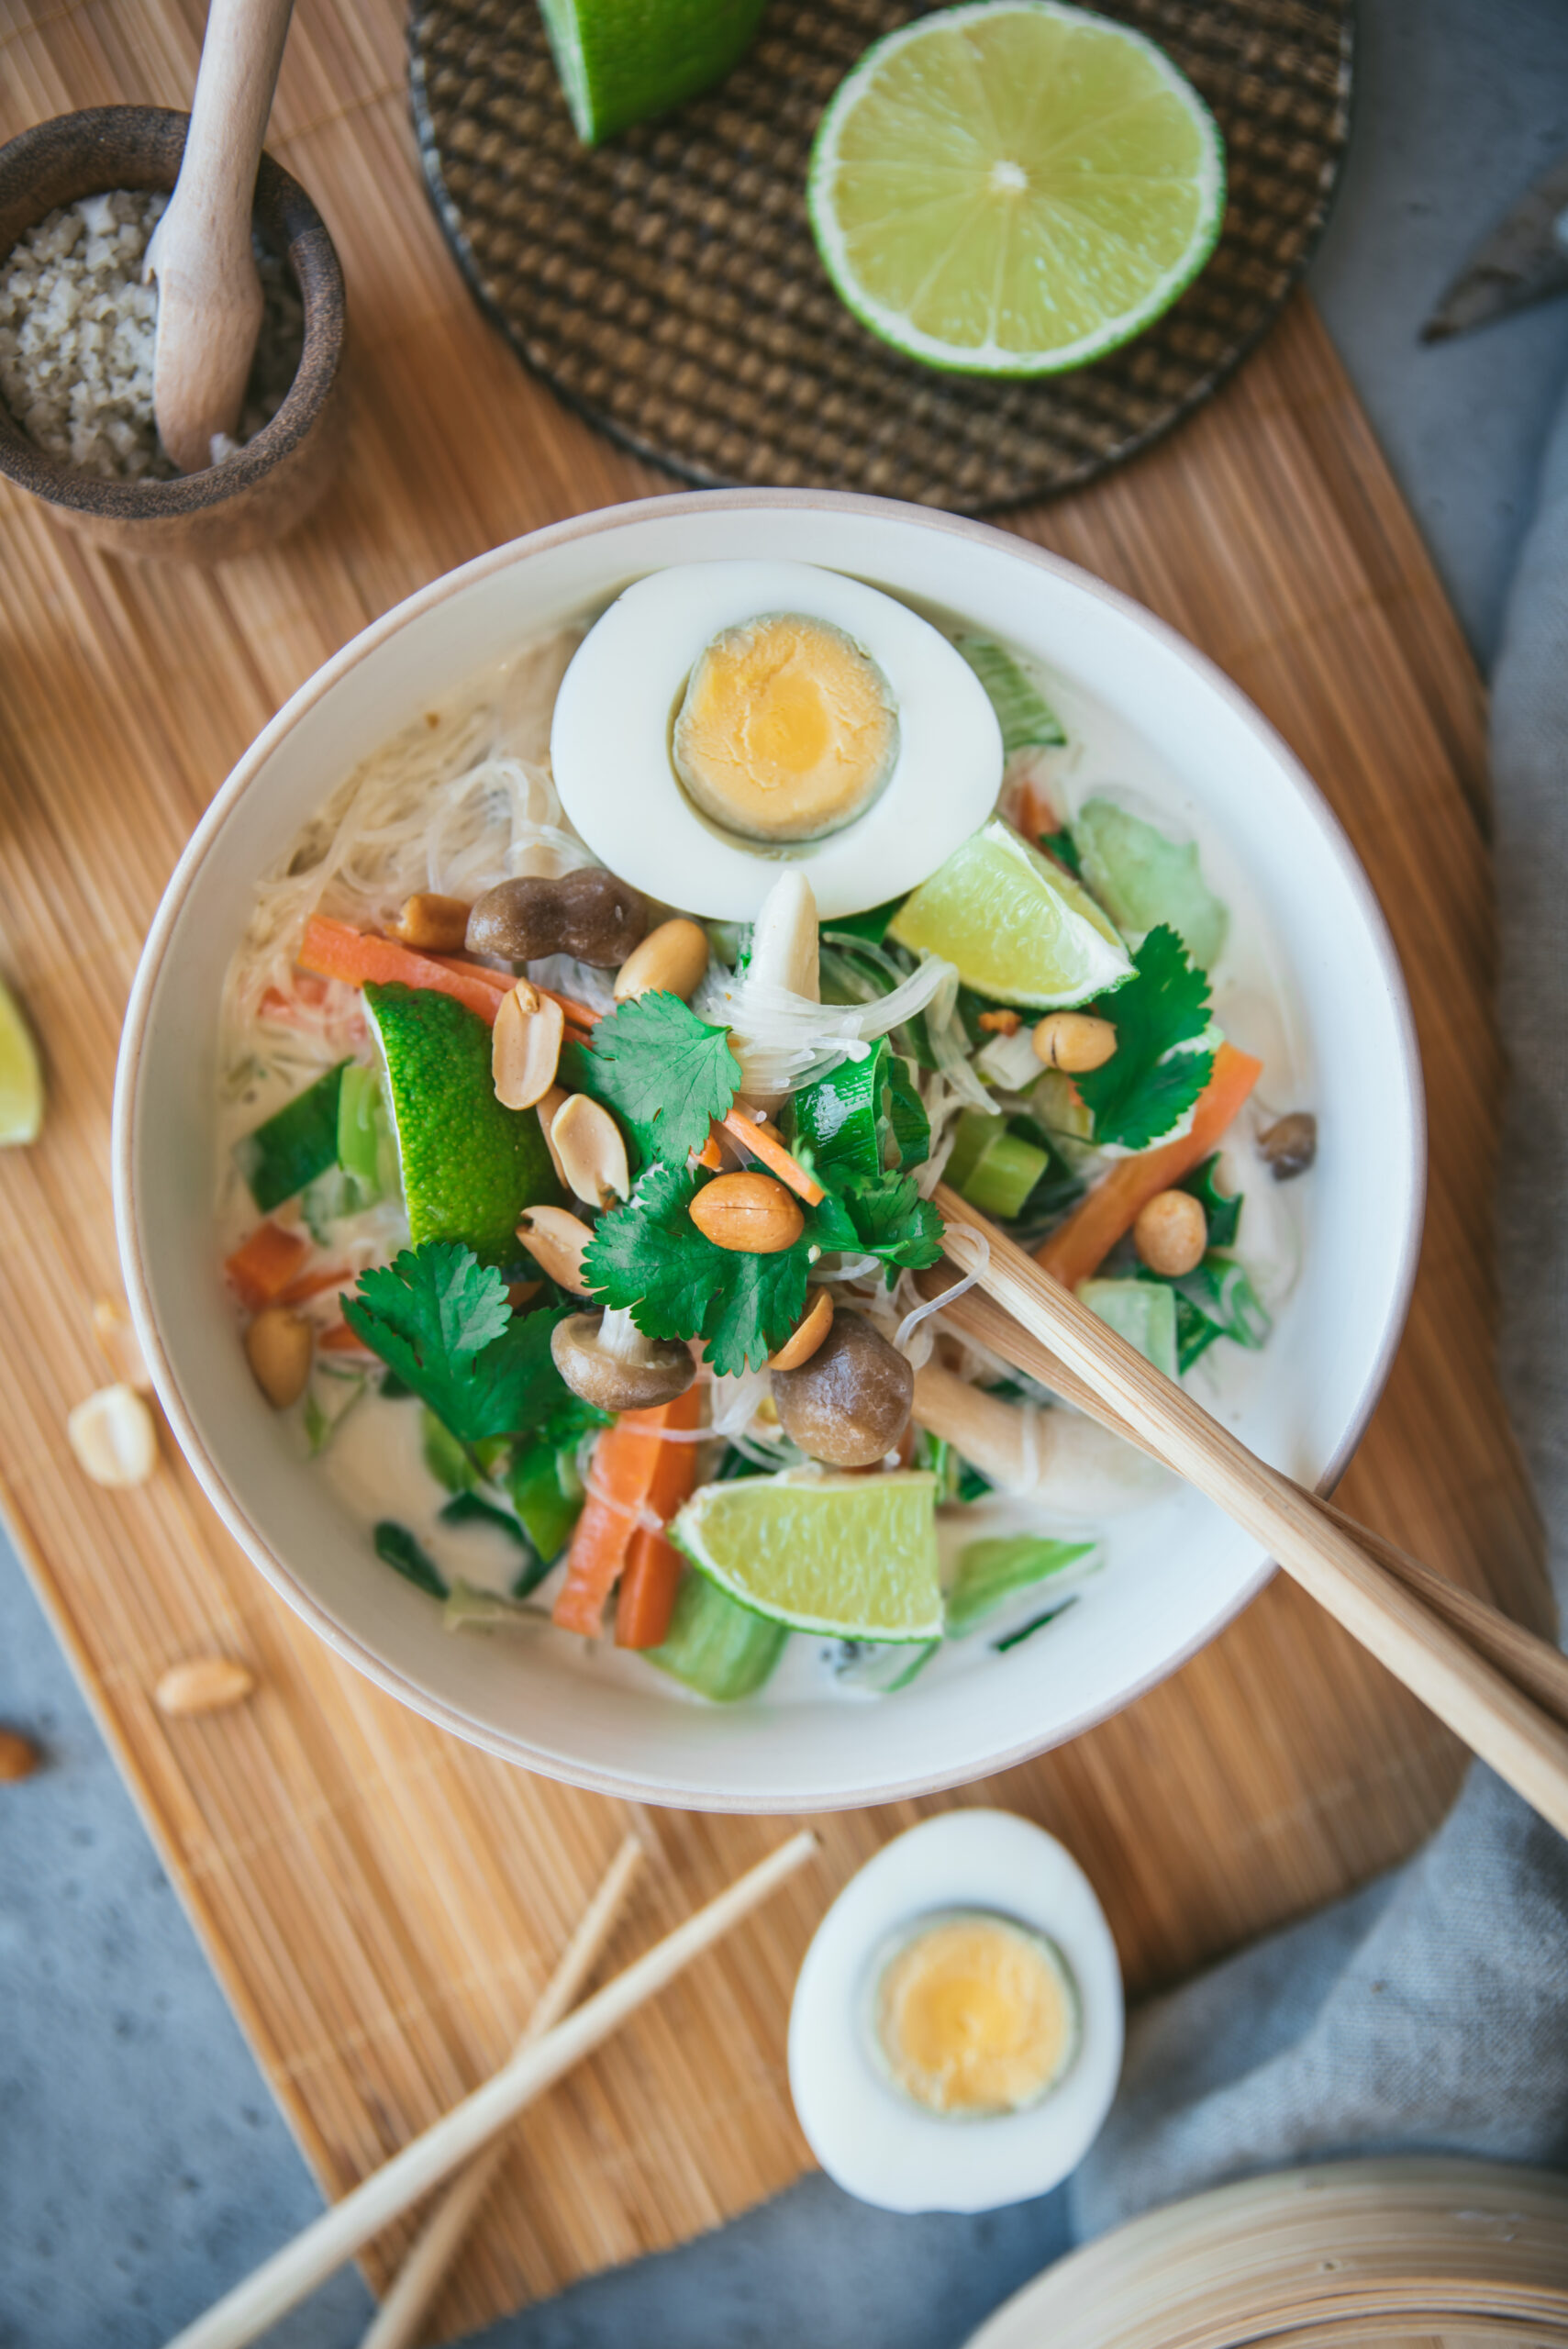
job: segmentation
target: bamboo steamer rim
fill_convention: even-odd
[[[1070,2254],[1006,2303],[972,2339],[968,2349],[1229,2349],[1285,2337],[1323,2349],[1358,2339],[1424,2339],[1458,2332],[1568,2343],[1568,2177],[1527,2168],[1458,2159],[1412,2158],[1312,2165],[1232,2185],[1146,2213]]]

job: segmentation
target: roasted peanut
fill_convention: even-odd
[[[1207,1219],[1200,1201],[1186,1192],[1169,1188],[1153,1196],[1140,1211],[1133,1227],[1134,1244],[1141,1260],[1151,1271],[1169,1276],[1178,1276],[1193,1271],[1202,1260],[1207,1241]]]
[[[617,967],[624,963],[642,940],[647,927],[647,907],[641,896],[603,867],[588,867],[555,879],[529,875],[503,882],[483,895],[470,913],[464,940],[469,952],[491,954],[517,963],[562,953],[597,967]]]
[[[255,1687],[255,1675],[245,1664],[228,1657],[215,1655],[194,1659],[172,1666],[161,1675],[153,1693],[159,1709],[170,1716],[192,1715],[227,1709],[245,1699]]]
[[[827,1338],[834,1319],[834,1305],[830,1292],[824,1286],[809,1291],[806,1311],[784,1344],[770,1358],[769,1368],[773,1371],[787,1372],[797,1369],[815,1354]]]
[[[1047,1067],[1059,1069],[1072,1075],[1099,1068],[1112,1057],[1117,1048],[1117,1031],[1110,1021],[1090,1015],[1065,1011],[1048,1014],[1033,1029],[1033,1047],[1037,1058]]]
[[[982,1030],[1003,1036],[1010,1036],[1017,1033],[1021,1023],[1019,1012],[1010,1008],[986,1010],[979,1015],[977,1023]]]
[[[651,930],[622,965],[613,985],[617,1004],[653,991],[667,991],[687,1000],[695,993],[706,972],[710,953],[706,934],[697,922],[677,917]]]
[[[1311,1113],[1298,1112],[1286,1115],[1269,1127],[1259,1138],[1258,1148],[1277,1183],[1292,1179],[1307,1170],[1315,1161],[1317,1150],[1317,1119]]]
[[[755,1170],[716,1177],[698,1192],[690,1208],[692,1222],[716,1245],[737,1252],[769,1254],[788,1248],[799,1239],[805,1227],[800,1205],[782,1183]]]
[[[608,1110],[584,1094],[567,1095],[551,1120],[550,1137],[568,1188],[582,1200],[602,1209],[628,1197],[630,1186],[626,1145],[619,1129]]]
[[[438,893],[417,893],[406,899],[395,920],[391,926],[394,932],[408,947],[427,952],[460,954],[464,948],[471,907],[465,901]]]
[[[135,1327],[124,1307],[113,1299],[103,1297],[95,1300],[91,1313],[95,1338],[118,1383],[142,1393],[150,1391],[152,1384]]]
[[[520,1110],[536,1106],[554,1085],[565,1024],[561,1006],[552,996],[542,995],[526,980],[521,980],[501,999],[493,1033],[492,1073],[495,1096],[506,1108]]]
[[[519,1221],[517,1237],[550,1279],[562,1288],[583,1295],[586,1290],[582,1254],[593,1235],[588,1227],[565,1208],[553,1206],[538,1206],[528,1210]]]
[[[245,1331],[244,1345],[250,1365],[261,1391],[274,1409],[286,1409],[298,1400],[308,1380],[313,1354],[314,1336],[309,1322],[284,1307],[273,1306],[260,1311]]]
[[[110,1488],[131,1487],[147,1480],[153,1473],[158,1460],[155,1425],[147,1402],[128,1385],[118,1384],[100,1389],[70,1412],[67,1422],[67,1439],[81,1467],[94,1482]]]
[[[36,1745],[20,1732],[0,1729],[0,1783],[16,1783],[30,1776],[39,1768],[41,1757]]]
[[[571,1187],[558,1150],[551,1137],[551,1127],[554,1117],[568,1097],[560,1085],[552,1085],[535,1105],[545,1143],[555,1174],[564,1190]]]

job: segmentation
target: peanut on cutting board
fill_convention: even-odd
[[[136,1330],[126,1308],[113,1298],[100,1297],[93,1305],[92,1317],[95,1336],[117,1382],[143,1394],[150,1391],[152,1384]]]
[[[243,1342],[248,1361],[260,1387],[273,1408],[284,1410],[298,1400],[308,1380],[313,1355],[314,1337],[310,1322],[286,1308],[273,1306],[259,1312],[245,1331]]]
[[[706,931],[695,921],[677,917],[653,929],[619,968],[613,991],[617,1003],[636,998],[648,992],[668,991],[686,1001],[697,988],[706,971],[710,948]]]
[[[1167,1276],[1179,1276],[1194,1270],[1202,1260],[1207,1242],[1207,1219],[1200,1201],[1186,1192],[1172,1189],[1158,1193],[1141,1208],[1133,1226],[1134,1243],[1140,1258],[1151,1270]]]
[[[1033,1047],[1037,1058],[1047,1067],[1059,1069],[1069,1074],[1086,1073],[1106,1064],[1117,1049],[1117,1030],[1110,1021],[1087,1014],[1063,1011],[1048,1014],[1033,1030]]]
[[[160,1678],[153,1692],[156,1704],[167,1716],[181,1717],[225,1709],[244,1700],[255,1687],[255,1676],[249,1667],[234,1659],[217,1654],[192,1659],[171,1667]]]
[[[749,1171],[717,1177],[698,1192],[690,1208],[691,1221],[715,1244],[725,1249],[753,1253],[773,1253],[791,1247],[802,1235],[805,1219],[798,1202],[780,1181],[766,1174]]]
[[[395,922],[391,925],[394,934],[413,950],[429,952],[458,954],[463,952],[471,908],[465,901],[438,893],[417,893],[406,899]]]
[[[67,1438],[78,1464],[92,1481],[106,1488],[130,1488],[148,1480],[157,1466],[158,1452],[155,1423],[147,1401],[129,1386],[117,1383],[97,1391],[73,1408],[67,1419]]]
[[[536,1106],[555,1085],[565,1020],[560,1004],[522,979],[501,998],[493,1035],[492,1073],[496,1097],[507,1108],[519,1111]]]

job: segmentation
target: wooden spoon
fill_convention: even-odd
[[[212,0],[178,184],[148,247],[143,278],[157,283],[159,292],[154,371],[154,406],[159,435],[166,453],[184,473],[202,472],[213,465],[213,437],[236,431],[262,317],[262,295],[250,239],[257,173],[293,0]]]

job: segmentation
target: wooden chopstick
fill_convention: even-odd
[[[1373,1552],[1335,1514],[1262,1460],[1094,1315],[985,1218],[943,1184],[934,1196],[947,1225],[973,1229],[987,1241],[990,1255],[977,1285],[1111,1412],[1116,1428],[1203,1492],[1249,1533],[1344,1627],[1561,1832],[1568,1836],[1568,1731]]]
[[[424,2318],[507,2156],[506,2132],[499,2132],[450,2186],[421,2231],[361,2342],[361,2349],[406,2349],[417,2338]],[[542,1993],[513,2053],[519,2056],[568,2012],[620,1918],[631,1880],[646,1854],[637,1835],[628,1834],[620,1845]]]
[[[1298,1486],[1295,1488],[1425,1602],[1554,1720],[1568,1728],[1568,1655],[1543,1638],[1349,1515],[1327,1497]],[[977,1289],[967,1291],[944,1310],[944,1320],[1155,1459],[1161,1456],[1156,1446],[1137,1432],[1043,1342],[991,1297]],[[932,1298],[961,1275],[952,1261],[946,1259],[917,1284]]]
[[[320,2217],[172,2341],[167,2349],[244,2349],[377,2233],[469,2158],[695,1958],[717,1942],[802,1865],[818,1847],[816,1834],[804,1830],[748,1872],[520,2054]]]

